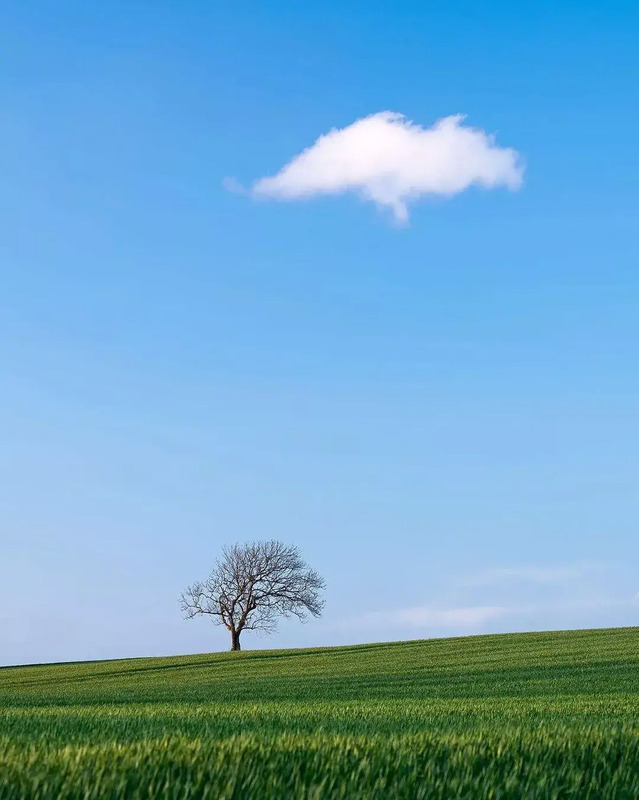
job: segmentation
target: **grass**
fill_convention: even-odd
[[[638,798],[639,794],[639,628],[488,636],[293,651],[260,651],[167,658],[0,668],[0,800],[77,798],[82,800],[110,798],[259,798],[429,798]]]

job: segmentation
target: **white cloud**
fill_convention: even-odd
[[[395,606],[328,621],[328,628],[343,631],[366,631],[366,638],[378,640],[397,639],[399,632],[414,631],[416,636],[457,635],[495,631],[624,626],[635,624],[639,601],[635,572],[615,563],[579,562],[565,565],[526,565],[491,569],[462,578],[451,576],[445,595],[423,597],[423,605],[403,606],[400,598]]]
[[[461,584],[467,586],[489,586],[510,583],[557,584],[567,584],[590,579],[595,575],[603,573],[605,568],[601,565],[589,563],[579,563],[557,567],[539,567],[529,566],[509,568],[500,568],[491,570],[468,577]]]
[[[404,222],[408,219],[408,203],[424,195],[454,196],[474,184],[489,189],[503,186],[515,191],[522,185],[523,171],[518,153],[514,149],[496,146],[494,136],[463,124],[463,115],[447,116],[427,129],[408,120],[401,114],[385,111],[360,119],[346,127],[332,130],[286,164],[276,175],[258,180],[252,187],[252,195],[287,200],[293,200],[325,194],[354,193],[392,211],[397,221]]]
[[[385,622],[416,627],[441,627],[445,628],[452,627],[473,628],[489,620],[507,613],[512,613],[512,609],[496,606],[482,606],[451,608],[427,607],[411,607],[390,612],[374,612],[367,615],[367,621],[371,623]]]

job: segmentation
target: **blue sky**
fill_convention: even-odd
[[[326,614],[305,626],[286,622],[271,640],[247,636],[244,647],[297,646],[512,630],[635,624],[639,618],[639,491],[639,374],[636,368],[639,328],[637,103],[634,98],[639,10],[635,3],[440,2],[114,3],[98,5],[70,1],[53,4],[3,3],[0,13],[0,438],[0,663],[163,654],[227,648],[226,632],[203,621],[183,622],[176,599],[186,584],[205,576],[224,543],[271,536],[296,543],[328,582]],[[245,186],[277,172],[321,135],[387,109],[427,128],[452,113],[519,153],[525,177],[520,191],[476,189],[411,203],[408,225],[353,194],[286,202],[226,190],[229,176]]]

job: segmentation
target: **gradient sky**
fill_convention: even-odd
[[[223,543],[272,537],[295,543],[327,580],[325,615],[304,625],[286,622],[270,640],[246,634],[243,647],[318,645],[510,630],[627,625],[639,623],[639,248],[637,244],[639,5],[629,2],[337,2],[25,2],[5,1],[0,10],[0,664],[177,653],[227,649],[227,633],[204,620],[182,621],[177,598],[184,585],[207,574]],[[415,202],[405,227],[354,195],[285,203],[227,191],[225,177],[246,185],[278,169],[329,130],[388,108],[425,126],[456,112],[520,153],[526,170],[520,192],[469,190],[456,197]]]

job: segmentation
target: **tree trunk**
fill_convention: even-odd
[[[240,631],[231,631],[231,651],[241,651],[240,642]]]

